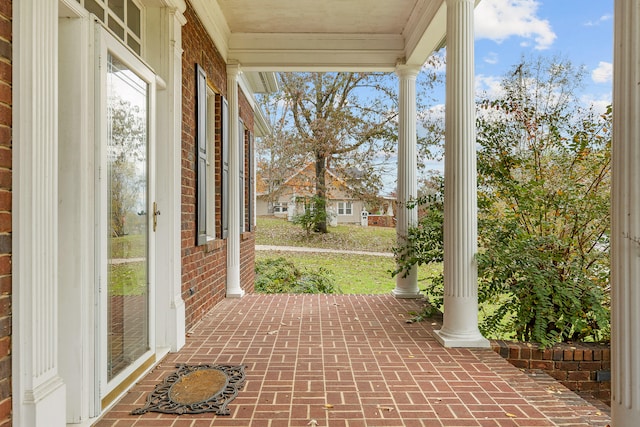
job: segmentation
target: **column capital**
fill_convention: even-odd
[[[242,69],[240,63],[233,61],[229,61],[229,62],[226,67],[228,78],[233,78],[237,79],[242,73]]]
[[[421,70],[422,67],[417,65],[397,64],[395,71],[396,75],[400,78],[409,79],[415,79]]]

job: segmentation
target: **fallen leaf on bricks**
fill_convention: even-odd
[[[318,424],[317,420],[313,419],[306,425],[312,426],[313,427],[318,426]]]
[[[268,335],[273,335],[278,333],[278,330],[275,330],[267,332]]]
[[[393,407],[389,407],[385,406],[377,405],[377,409],[379,409],[383,411],[389,411],[389,412],[394,410],[394,408]]]
[[[516,418],[517,416],[517,415],[510,413],[506,412],[508,413],[505,413],[505,415],[512,418]]]
[[[334,407],[334,405],[332,404],[325,404],[324,407],[326,409],[330,409]]]

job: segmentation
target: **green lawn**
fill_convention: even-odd
[[[372,294],[389,293],[394,289],[396,279],[389,273],[394,269],[395,263],[394,258],[377,256],[321,253],[322,254],[276,251],[278,252],[256,251],[256,261],[272,258],[283,257],[293,262],[298,268],[315,270],[322,267],[332,272],[337,284],[344,294]],[[356,225],[343,225],[336,227],[330,227],[328,234],[314,234],[307,238],[302,228],[282,219],[266,217],[259,217],[257,221],[256,236],[256,245],[311,247],[361,251],[390,252],[395,243],[396,237],[395,229],[379,227],[363,227]],[[420,267],[419,272],[419,284],[421,288],[429,286],[428,278],[442,268],[441,264]]]
[[[108,273],[109,277],[109,293],[111,296],[120,295],[144,295],[147,291],[147,278],[146,263],[142,262],[131,262],[129,263],[110,265]]]
[[[336,227],[329,227],[328,233],[324,234],[313,233],[308,238],[302,228],[286,220],[272,217],[258,217],[256,229],[256,245],[271,245],[326,248],[380,252],[391,252],[396,240],[395,228],[377,227],[364,227],[357,225],[340,225]]]

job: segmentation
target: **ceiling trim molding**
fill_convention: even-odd
[[[229,40],[231,32],[217,1],[207,0],[190,0],[190,3],[195,11],[225,62],[228,62],[229,44]]]

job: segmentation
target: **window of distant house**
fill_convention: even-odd
[[[286,213],[288,210],[288,208],[286,204],[278,202],[275,202],[273,206],[273,212],[276,213]]]
[[[142,42],[141,37],[141,21],[142,9],[138,2],[133,0],[77,0],[87,11],[93,14],[109,28],[113,34],[114,34],[135,52],[140,55]]]
[[[352,215],[352,203],[350,202],[338,202],[338,215]]]

